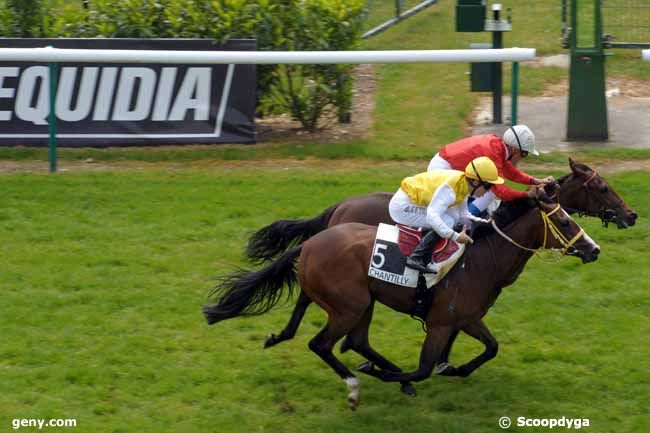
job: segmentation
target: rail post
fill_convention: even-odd
[[[58,68],[56,63],[49,63],[48,72],[49,70],[49,103],[48,126],[49,169],[51,174],[57,171],[57,127],[56,110],[57,76],[57,72]]]

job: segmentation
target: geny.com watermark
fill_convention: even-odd
[[[520,417],[516,418],[516,426],[521,427],[546,427],[550,429],[558,427],[569,429],[580,429],[584,427],[589,427],[590,423],[590,419],[570,418],[563,417],[559,418],[534,418]],[[512,425],[512,420],[508,417],[505,416],[500,418],[498,423],[501,428],[506,429]]]
[[[12,426],[15,431],[16,430],[22,427],[37,427],[39,430],[45,427],[76,427],[77,423],[75,419],[12,419]]]

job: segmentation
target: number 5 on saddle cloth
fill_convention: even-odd
[[[419,271],[406,266],[406,257],[410,255],[419,242],[422,236],[422,232],[402,225],[392,225],[380,223],[377,232],[369,268],[368,275],[374,278],[394,284],[414,288],[418,286]],[[453,267],[464,252],[465,246],[449,239],[442,239],[434,249],[432,260],[438,270],[436,274],[430,273],[424,274],[427,288],[430,288],[442,279]]]

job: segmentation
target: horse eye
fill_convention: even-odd
[[[604,186],[600,188],[600,192],[603,193],[603,194],[608,192],[608,187],[606,186]]]
[[[564,219],[562,220],[561,221],[561,225],[564,227],[568,227],[570,223],[568,219]]]

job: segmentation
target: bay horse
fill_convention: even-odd
[[[317,233],[335,225],[348,222],[356,222],[373,225],[381,223],[394,224],[388,212],[388,204],[394,193],[380,192],[352,198],[331,206],[316,217],[304,220],[279,220],[255,232],[248,241],[247,256],[255,262],[261,263],[275,258],[287,249],[300,243]],[[605,180],[596,171],[584,164],[576,162],[569,158],[571,172],[556,180],[560,188],[558,195],[560,205],[569,212],[600,218],[604,225],[615,223],[620,230],[634,225],[638,216]]]
[[[341,224],[320,232],[297,247],[289,250],[271,264],[257,271],[242,271],[225,278],[215,290],[216,303],[204,306],[203,312],[209,324],[240,316],[258,315],[270,310],[282,297],[285,284],[291,289],[297,282],[301,289],[298,302],[314,302],[328,314],[327,324],[309,343],[309,348],[329,365],[345,382],[348,388],[348,404],[353,411],[359,404],[360,384],[357,377],[331,352],[337,341],[347,335],[350,347],[370,361],[360,370],[384,381],[406,383],[423,380],[432,374],[454,331],[461,328],[480,338],[492,338],[485,324],[475,326],[494,303],[503,288],[513,283],[535,251],[541,248],[561,248],[563,253],[580,257],[584,263],[595,261],[600,251],[599,247],[559,205],[553,202],[540,191],[537,200],[526,199],[505,203],[494,216],[495,230],[488,229],[484,235],[475,234],[475,242],[467,247],[461,264],[453,268],[440,285],[425,319],[427,330],[417,371],[406,373],[375,351],[370,345],[367,338],[374,299],[399,312],[408,313],[414,308],[414,290],[373,279],[367,275],[377,227],[356,223]],[[491,358],[493,354],[484,352],[466,365],[466,369],[475,369]]]
[[[319,232],[336,225],[351,222],[356,222],[373,225],[381,223],[394,224],[388,212],[388,205],[393,193],[374,193],[346,200],[329,208],[315,218],[304,220],[279,220],[255,233],[249,241],[247,253],[254,261],[261,262],[271,260],[293,245],[299,244]],[[559,178],[556,184],[559,188],[549,192],[568,212],[601,218],[603,225],[614,223],[621,229],[634,225],[638,216],[605,180],[594,169],[568,158],[571,172]],[[484,323],[480,319],[478,322],[454,331],[436,369],[437,374],[465,377],[475,370],[466,364],[456,369],[447,362],[454,342],[461,331],[481,341],[485,347],[485,353],[495,357],[498,349],[497,342],[488,331]],[[270,334],[266,340],[264,347],[268,348],[293,337],[311,301],[301,293],[288,324],[278,335]],[[410,395],[415,395],[415,390],[410,384],[402,383],[402,391]],[[341,346],[341,353],[345,352],[351,348],[350,339],[345,339]]]

